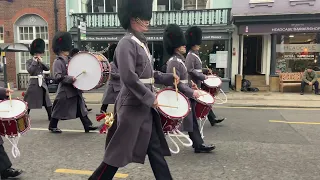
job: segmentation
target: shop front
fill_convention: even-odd
[[[273,79],[278,78],[279,73],[294,72],[303,72],[308,65],[312,65],[315,70],[319,70],[320,64],[320,21],[314,23],[303,21],[296,21],[289,23],[277,23],[273,24],[269,23],[263,24],[242,24],[238,26],[239,49],[238,70],[232,70],[232,75],[251,76],[264,76],[263,81],[259,83],[261,84],[265,83],[266,87],[270,85],[270,91],[278,91],[278,88],[276,87],[271,87],[270,81]],[[277,86],[279,83],[274,83],[277,84],[272,86]]]

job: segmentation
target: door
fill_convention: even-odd
[[[243,54],[243,74],[246,75],[254,75],[261,74],[262,70],[261,71],[262,63],[262,36],[246,36],[244,37],[243,46],[244,47]]]

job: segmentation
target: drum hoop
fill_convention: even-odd
[[[20,118],[26,114],[28,108],[27,103],[19,99],[14,99],[12,100],[17,100],[23,102],[26,106],[26,108],[23,112],[16,116],[9,118],[1,118],[0,116],[0,121],[7,121],[16,119]],[[9,100],[4,100],[0,101],[0,103],[6,101],[11,101]]]
[[[176,119],[184,119],[190,112],[190,107],[191,107],[189,99],[183,94],[181,92],[177,92],[185,98],[188,104],[188,112],[186,114],[181,117],[177,117],[171,116],[164,112],[159,108],[156,109],[161,112],[161,114],[167,117],[167,118],[170,117]],[[164,91],[171,90],[169,91],[174,91],[175,93],[175,89],[171,88],[164,88],[157,92],[156,99],[160,93]]]
[[[222,79],[220,77],[213,75],[214,76],[220,79],[220,84],[216,86],[209,86],[209,85],[204,82],[206,81],[203,81],[203,84],[208,87],[211,88],[216,88],[220,86],[221,86],[222,82]]]
[[[92,56],[99,62],[96,57],[95,57],[94,53],[90,52],[87,52],[84,51],[80,52],[75,55],[69,60],[67,68],[67,73],[69,76],[69,69],[71,61],[74,57],[79,56],[81,54],[90,54]],[[101,72],[103,72],[102,64],[100,63],[99,63]],[[106,58],[106,61],[109,67],[110,67],[110,64],[108,60]],[[103,75],[101,74],[99,82],[100,82],[103,77]],[[87,90],[85,91],[88,91],[93,90],[95,87],[91,88],[93,89]],[[74,88],[78,89],[78,88],[73,85]],[[99,55],[102,53],[95,53]],[[80,90],[84,91],[85,90],[79,89]]]
[[[211,96],[212,96],[213,100],[213,102],[211,103],[207,103],[200,100],[200,99],[195,98],[193,99],[199,103],[203,104],[204,105],[213,105],[215,103],[215,99],[214,96],[213,96],[209,93],[203,90],[199,89],[200,92],[204,92]]]

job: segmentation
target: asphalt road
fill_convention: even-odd
[[[213,153],[205,154],[194,154],[191,148],[182,148],[180,153],[167,158],[171,171],[175,180],[320,180],[320,121],[316,117],[320,116],[320,110],[290,109],[230,108],[217,108],[215,111],[217,115],[229,118],[220,125],[211,127],[208,122],[205,126],[205,141],[216,145],[216,149]],[[21,153],[21,158],[13,159],[14,167],[23,169],[26,173],[19,179],[24,180],[75,180],[88,179],[89,175],[101,162],[104,152],[105,135],[94,133],[84,134],[80,120],[62,121],[58,124],[61,129],[80,130],[79,132],[64,132],[60,134],[51,134],[46,130],[48,125],[45,110],[31,110],[32,128],[40,128],[31,130],[20,139],[19,146]],[[136,180],[149,180],[154,179],[147,157],[145,165],[131,164],[119,170],[117,179]],[[90,114],[90,118],[95,121],[94,116],[100,106],[92,105],[93,110]],[[10,144],[6,141],[5,146],[11,158]]]

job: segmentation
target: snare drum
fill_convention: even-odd
[[[211,95],[216,96],[219,94],[222,83],[222,81],[220,77],[212,75],[210,75],[209,74],[208,79],[204,80],[203,84],[202,82],[202,86],[201,88],[206,91],[210,93]]]
[[[213,96],[205,91],[201,90],[199,90],[201,95],[200,97],[195,99],[196,101],[195,112],[196,110],[196,117],[199,118],[203,118],[207,116],[209,112],[212,108],[213,103],[214,105],[215,100]]]
[[[106,84],[107,81],[109,76],[109,72],[111,71],[110,66],[110,65],[107,58],[101,54],[100,53],[92,52],[80,52],[78,53],[72,57],[68,65],[68,75],[76,77],[77,79],[73,84],[76,88],[80,90],[87,91],[94,89],[97,89],[101,87]]]
[[[160,115],[162,125],[164,133],[171,132],[176,129],[178,129],[181,124],[183,119],[190,113],[191,109],[190,103],[186,96],[185,96],[179,92],[178,93],[178,101],[177,98],[176,91],[173,89],[168,88],[158,91],[156,97],[160,106],[157,109]],[[166,107],[160,105],[166,105],[176,107],[178,108]]]
[[[30,129],[30,120],[27,111],[28,110],[27,103],[21,100],[17,99],[11,99],[12,105],[11,107],[10,100],[8,100],[0,101],[0,135],[3,136],[16,137],[20,134],[21,135],[23,134]]]

